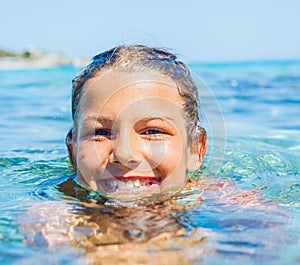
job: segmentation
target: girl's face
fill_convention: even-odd
[[[185,119],[182,107],[182,99],[173,81],[156,73],[126,73],[107,70],[99,76],[88,81],[83,88],[76,115],[75,134],[71,143],[71,155],[77,169],[78,181],[106,198],[127,201],[142,199],[153,201],[169,197],[181,188],[187,181],[187,170],[193,171],[201,165],[201,156],[198,144],[188,145],[187,140]]]

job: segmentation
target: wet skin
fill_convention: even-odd
[[[144,198],[154,200],[169,197],[181,188],[187,181],[186,172],[200,167],[201,163],[200,147],[194,143],[190,145],[187,141],[185,116],[182,107],[183,102],[173,81],[155,72],[145,73],[127,73],[108,70],[100,75],[90,80],[84,85],[77,111],[74,130],[74,136],[71,142],[71,156],[77,168],[78,181],[106,198],[118,199],[124,201],[129,201]]]

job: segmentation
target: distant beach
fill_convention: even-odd
[[[61,65],[65,65],[84,66],[89,62],[86,60],[81,58],[71,57],[60,55],[55,53],[51,53],[45,52],[35,49],[28,49],[20,53],[16,53],[4,50],[0,50],[0,70],[9,70],[30,69],[34,69],[49,68]]]

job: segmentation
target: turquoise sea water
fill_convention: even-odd
[[[255,62],[196,64],[189,65],[193,72],[202,78],[209,88],[201,91],[202,113],[203,122],[208,131],[210,146],[205,161],[202,175],[214,180],[211,185],[215,188],[201,190],[193,188],[180,194],[174,199],[176,207],[161,205],[153,209],[116,209],[107,205],[103,208],[88,208],[76,203],[66,203],[66,199],[72,199],[74,194],[60,184],[74,175],[68,166],[64,137],[71,124],[70,106],[71,80],[80,69],[69,66],[36,70],[0,71],[0,233],[0,264],[178,264],[236,264],[300,264],[300,118],[300,61],[284,61],[279,62]],[[181,229],[185,231],[178,238],[162,241],[158,244],[147,244],[152,238],[164,233],[172,233]],[[126,248],[114,248],[124,244]],[[197,197],[201,192],[202,200]],[[85,193],[79,189],[76,193]]]

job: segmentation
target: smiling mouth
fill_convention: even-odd
[[[102,180],[100,184],[106,192],[113,193],[122,193],[149,192],[159,186],[161,182],[161,178],[153,176],[116,176],[112,179],[106,180]]]

